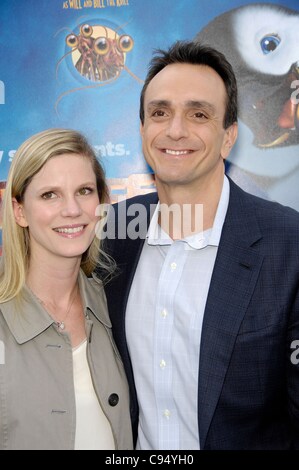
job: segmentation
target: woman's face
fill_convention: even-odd
[[[13,201],[15,217],[18,224],[23,227],[28,227],[30,236],[30,245],[31,255],[41,261],[46,261],[50,258],[72,258],[81,259],[82,254],[88,249],[95,235],[95,226],[98,220],[96,216],[96,209],[100,202],[97,191],[96,177],[90,159],[76,154],[67,154],[51,158],[33,178],[25,192],[23,203],[19,204],[16,200]]]

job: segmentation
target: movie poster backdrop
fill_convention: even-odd
[[[198,40],[221,50],[231,62],[237,75],[240,96],[239,113],[239,139],[227,163],[227,172],[238,184],[251,193],[280,202],[299,210],[299,47],[299,0],[252,2],[245,0],[99,0],[0,0],[0,198],[3,192],[10,164],[19,145],[32,134],[51,127],[64,127],[77,129],[85,134],[94,147],[105,169],[111,191],[111,197],[114,201],[155,190],[152,172],[143,159],[139,131],[139,97],[149,62],[155,49],[166,48],[177,40]]]

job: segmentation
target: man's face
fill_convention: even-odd
[[[167,66],[152,79],[146,91],[144,101],[145,116],[144,123],[141,127],[141,133],[145,158],[155,173],[157,185],[172,186],[184,186],[196,190],[199,184],[208,184],[213,181],[214,176],[224,172],[223,160],[228,156],[231,148],[235,141],[237,130],[236,124],[225,130],[223,126],[225,112],[226,92],[224,84],[220,76],[211,67],[191,64],[172,64]]]

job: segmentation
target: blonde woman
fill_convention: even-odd
[[[107,200],[108,192],[103,171],[92,149],[83,136],[73,130],[51,129],[35,135],[26,141],[17,152],[12,163],[3,202],[3,253],[0,272],[0,449],[51,449],[55,450],[90,449],[132,449],[132,444],[128,389],[122,363],[112,338],[103,286],[89,277],[97,264],[100,243],[95,231],[98,220],[96,207]]]

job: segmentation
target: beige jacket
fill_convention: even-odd
[[[74,450],[76,420],[76,409],[73,376],[72,345],[67,333],[60,331],[51,318],[29,291],[25,287],[25,300],[20,307],[15,300],[0,304],[0,449],[39,450]],[[101,406],[111,425],[115,441],[116,449],[132,449],[132,438],[129,408],[129,393],[121,359],[112,338],[110,320],[108,316],[105,296],[101,285],[90,279],[80,272],[79,283],[86,317],[87,353],[93,384]]]

